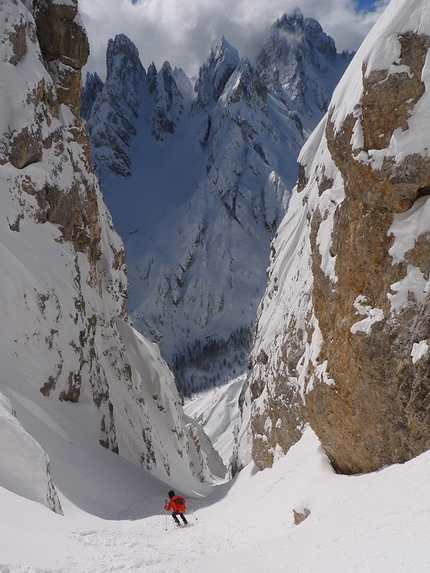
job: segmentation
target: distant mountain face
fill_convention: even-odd
[[[429,224],[430,164],[428,118],[430,107],[428,61],[430,50],[430,27],[427,4],[417,1],[391,3],[358,52],[336,90],[326,116],[305,145],[299,157],[300,176],[287,213],[272,244],[268,286],[260,306],[247,389],[241,399],[243,420],[237,458],[238,466],[249,461],[249,452],[260,469],[271,465],[276,456],[299,439],[307,423],[314,429],[336,470],[343,473],[371,472],[387,464],[403,462],[430,448],[428,408],[429,398]]]
[[[47,457],[13,417],[17,404],[31,415],[42,417],[48,427],[61,434],[61,417],[83,418],[88,427],[89,448],[94,442],[123,455],[173,485],[189,474],[198,486],[212,479],[208,462],[213,452],[203,453],[198,432],[184,420],[173,376],[154,345],[141,337],[131,328],[124,302],[128,292],[123,244],[113,229],[111,217],[104,204],[91,164],[87,129],[80,116],[81,70],[88,56],[88,41],[80,22],[76,0],[61,2],[36,0],[31,10],[22,2],[7,2],[0,11],[0,74],[7,89],[0,92],[0,180],[2,189],[0,217],[1,313],[0,352],[2,366],[0,421],[2,462],[0,466],[0,486],[11,487],[17,480],[21,459],[34,459],[37,466],[25,478],[19,477],[19,493],[28,491],[31,498],[41,502],[41,492],[46,491],[45,503],[59,512],[60,505],[50,478]],[[129,93],[123,92],[131,112],[122,116],[124,130],[133,122],[132,106],[140,104]],[[59,422],[54,422],[44,411],[53,404]],[[94,93],[101,89],[100,82],[93,80]],[[112,61],[118,61],[118,55],[112,48],[110,55]],[[137,74],[133,79],[138,86],[140,78]],[[30,485],[33,478],[42,481]]]
[[[334,43],[314,20],[306,18],[297,10],[274,24],[254,66],[224,39],[213,49],[194,82],[190,81],[181,70],[172,70],[167,61],[158,73],[153,64],[144,72],[131,42],[121,35],[109,44],[107,78],[102,90],[94,89],[96,79],[89,76],[82,97],[87,113],[93,159],[102,182],[104,196],[113,215],[116,228],[125,239],[130,281],[130,309],[135,327],[158,343],[164,356],[175,372],[181,392],[185,394],[220,383],[245,370],[256,312],[265,285],[270,241],[285,212],[297,176],[296,159],[302,144],[326,110],[329,96],[349,61],[349,56],[337,54]],[[122,65],[122,57],[128,61],[129,69]]]

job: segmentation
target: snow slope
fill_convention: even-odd
[[[62,513],[61,504],[50,474],[50,469],[48,457],[39,444],[25,430],[17,419],[9,400],[0,392],[0,432],[1,436],[0,449],[0,477],[2,486],[8,490],[22,496],[45,505],[58,513]]]
[[[252,466],[247,467],[235,480],[218,488],[210,497],[198,500],[188,499],[190,527],[185,530],[175,528],[170,517],[166,518],[162,509],[167,488],[146,478],[141,471],[108,452],[103,452],[79,459],[81,480],[68,487],[68,495],[76,494],[75,502],[65,498],[65,490],[60,491],[64,501],[64,517],[54,514],[39,504],[27,500],[0,488],[1,519],[0,524],[0,572],[5,573],[137,573],[195,573],[208,572],[263,573],[279,571],[302,573],[356,572],[427,573],[430,566],[430,556],[427,543],[430,532],[430,495],[427,482],[430,469],[430,454],[426,453],[403,465],[393,466],[372,474],[351,477],[336,475],[328,463],[313,432],[309,428],[300,441],[270,469],[259,472]],[[90,503],[85,511],[77,505],[91,491],[99,505],[99,516]],[[310,517],[298,525],[294,525],[293,510],[303,514],[307,508]]]

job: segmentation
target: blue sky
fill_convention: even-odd
[[[374,10],[375,0],[357,0],[358,10]]]
[[[91,54],[86,70],[95,71],[104,79],[106,47],[108,40],[123,32],[137,45],[143,65],[146,69],[153,61],[159,70],[165,59],[174,67],[181,67],[190,76],[195,75],[207,56],[211,47],[218,44],[223,35],[238,50],[240,55],[255,58],[272,24],[285,13],[291,13],[297,5],[306,17],[312,17],[319,21],[326,32],[334,38],[339,51],[357,49],[390,0],[234,0],[127,0],[79,0],[80,11],[90,40]]]

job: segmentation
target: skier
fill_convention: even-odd
[[[185,526],[188,522],[184,515],[186,509],[185,505],[186,501],[183,497],[174,494],[176,493],[172,490],[168,492],[169,499],[169,503],[166,499],[165,509],[168,511],[172,510],[172,516],[176,524],[176,525],[180,526],[181,524],[178,518],[179,514]]]

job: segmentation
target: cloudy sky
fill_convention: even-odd
[[[260,48],[272,23],[285,13],[289,13],[298,5],[306,17],[316,18],[327,33],[335,39],[338,50],[356,50],[390,0],[93,0],[79,0],[80,11],[90,39],[91,51],[90,59],[84,71],[97,71],[103,80],[105,76],[105,55],[107,42],[117,34],[124,33],[137,45],[145,69],[153,60],[158,70],[166,59],[174,67],[180,67],[190,76],[195,75],[206,58],[211,46],[216,45],[223,35],[238,50],[241,56],[248,56],[252,61]]]

